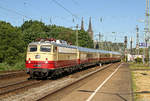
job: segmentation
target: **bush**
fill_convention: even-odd
[[[147,64],[149,62],[149,58],[146,58],[144,59]]]
[[[25,62],[24,61],[20,61],[18,62],[14,65],[9,65],[6,63],[0,63],[0,71],[6,71],[17,70],[21,70],[25,69]]]
[[[136,63],[142,63],[142,58],[137,57],[135,60]]]
[[[19,61],[21,62],[17,62],[15,65],[15,67],[14,65],[12,69],[15,70],[21,70],[25,69],[25,62],[23,61]]]
[[[10,67],[7,63],[0,63],[0,71],[8,71]]]

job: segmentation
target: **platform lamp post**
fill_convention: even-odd
[[[148,39],[148,43],[150,43],[150,19],[149,6],[149,0],[146,0],[146,4],[145,17],[145,34],[146,38],[144,39]],[[150,46],[148,44],[148,49],[145,49],[149,51],[147,52],[148,54],[146,55],[149,55],[148,58],[149,56],[148,60],[149,58],[148,62],[149,60],[149,67],[150,67]]]
[[[130,53],[132,56],[132,48],[133,38],[131,36],[130,41]]]
[[[145,51],[146,56],[144,57],[147,57],[149,68],[150,66],[150,45],[149,47],[150,41],[150,34],[149,27],[147,31],[145,31],[146,33],[145,38],[145,42],[146,46]]]
[[[76,44],[78,48],[78,23],[76,26]]]
[[[125,60],[127,63],[127,36],[125,36],[124,39],[124,52]]]

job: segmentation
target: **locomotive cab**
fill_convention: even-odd
[[[53,46],[52,44],[43,42],[44,43],[39,42],[35,42],[30,44],[29,44],[27,52],[26,63],[26,65],[27,73],[31,75],[29,76],[34,76],[32,75],[38,76],[45,77],[49,75],[48,72],[49,74],[49,70],[56,68],[54,66],[54,61],[53,61],[55,57],[56,53],[56,50],[52,48],[54,48],[54,44]]]

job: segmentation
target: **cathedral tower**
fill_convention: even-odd
[[[83,18],[82,16],[81,26],[81,30],[84,30],[84,23]]]
[[[88,31],[88,33],[92,40],[94,40],[93,37],[93,33],[91,21],[91,16],[89,22],[89,27],[87,31]]]

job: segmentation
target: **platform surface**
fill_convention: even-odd
[[[119,70],[115,70],[118,68],[112,68],[108,70],[108,71],[104,73],[105,72],[100,73],[94,78],[88,81],[87,83],[80,87],[76,89],[72,92],[60,100],[63,101],[132,101],[133,99],[132,95],[131,78],[130,70],[128,66],[128,64],[124,63],[117,69]]]

